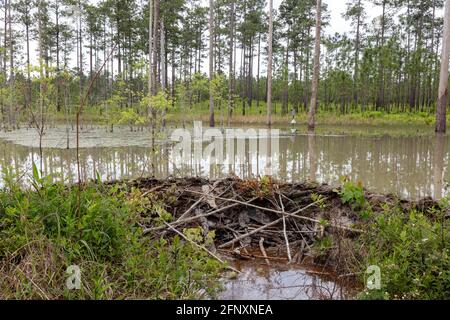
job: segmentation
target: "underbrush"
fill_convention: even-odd
[[[162,238],[153,239],[142,236],[140,222],[143,217],[117,185],[109,186],[93,183],[85,184],[78,196],[77,187],[67,187],[62,184],[52,184],[49,179],[39,177],[36,170],[32,182],[34,189],[24,190],[18,187],[9,175],[5,174],[6,187],[0,191],[0,299],[187,299],[214,296],[219,288],[217,277],[224,266],[178,236],[169,241]],[[67,281],[72,280],[69,266],[76,266],[81,272],[81,285],[79,290],[68,290]]]
[[[361,184],[345,181],[341,191],[342,200],[350,204],[365,222],[364,226],[365,232],[354,242],[353,247],[359,261],[360,270],[355,270],[364,273],[367,266],[376,266],[380,268],[381,287],[370,290],[366,289],[359,297],[363,299],[450,299],[450,232],[449,199],[443,199],[430,209],[424,210],[413,208],[405,211],[399,203],[393,206],[384,205],[381,211],[374,213],[368,200],[363,197],[364,192]],[[367,274],[360,281],[367,281]]]
[[[390,112],[382,111],[375,111],[372,107],[363,111],[360,105],[343,114],[339,106],[321,106],[317,113],[317,125],[324,125],[407,125],[412,124],[424,126],[433,126],[435,122],[435,113],[403,111],[396,109]],[[83,113],[83,121],[119,125],[131,122],[137,125],[147,122],[142,111],[136,110],[137,106],[125,109],[115,102],[110,104],[91,106]],[[195,120],[209,121],[209,100],[198,102],[193,102],[192,106],[176,103],[174,107],[169,107],[165,117],[168,122],[179,123],[190,123]],[[266,109],[266,104],[263,100],[258,104],[254,100],[252,106],[245,106],[245,116],[242,107],[242,100],[237,100],[230,120],[231,124],[245,124],[249,125],[266,124],[267,120]],[[292,118],[291,111],[294,107],[293,103],[289,105],[284,115],[281,111],[281,104],[278,100],[273,102],[273,125],[289,125]],[[228,120],[228,106],[226,102],[221,102],[215,109],[216,120],[218,124],[226,124]],[[301,107],[296,115],[296,119],[299,125],[307,125],[308,117],[308,110]],[[56,111],[53,115],[55,121],[66,121],[67,114]],[[74,114],[68,117],[74,118]]]

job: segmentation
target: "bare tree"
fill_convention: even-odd
[[[308,129],[313,132],[315,128],[315,116],[317,107],[318,99],[318,89],[320,70],[320,53],[321,31],[321,6],[322,0],[317,0],[316,11],[316,28],[315,47],[314,66],[312,82],[312,93],[310,105],[309,119],[308,124]]]
[[[152,36],[153,40],[153,44],[152,48],[153,52],[153,59],[152,64],[153,68],[152,77],[153,77],[152,82],[152,95],[156,95],[159,89],[159,84],[158,61],[158,45],[159,45],[158,41],[160,33],[159,34],[160,22],[160,0],[153,0],[153,32]],[[154,116],[156,120],[156,110],[154,110]]]
[[[166,78],[165,80],[166,73],[165,71],[166,67],[165,62],[166,64],[165,57],[165,49],[166,45],[165,32],[165,27],[163,19],[160,19],[160,62],[161,68],[160,66],[161,84],[161,88],[164,93],[165,93],[166,89]]]
[[[442,50],[441,66],[440,75],[440,80],[438,96],[437,107],[436,132],[441,133],[446,133],[446,112],[448,92],[449,61],[450,47],[450,0],[446,0],[444,22],[445,20],[444,27]]]
[[[43,171],[43,148],[42,143],[44,132],[45,123],[44,112],[44,101],[46,88],[44,76],[44,66],[43,61],[44,61],[43,28],[42,22],[43,18],[43,1],[39,0],[38,5],[38,33],[39,67],[39,77],[40,81],[39,96],[39,119],[32,113],[33,122],[38,132],[39,138],[40,169],[42,175]]]
[[[7,8],[8,12],[9,34],[9,56],[10,70],[9,80],[10,90],[9,94],[10,98],[9,105],[9,122],[10,128],[15,129],[15,120],[14,99],[14,95],[13,90],[14,92],[14,52],[13,41],[12,22],[11,11],[12,5],[10,1]],[[6,29],[5,32],[6,34]]]
[[[148,47],[149,53],[149,66],[148,83],[148,87],[149,95],[151,95],[152,91],[152,62],[153,44],[152,40],[153,12],[153,0],[149,0],[149,37],[148,42],[149,49]],[[149,106],[149,110],[151,108],[150,104]]]
[[[234,90],[235,86],[234,83],[235,79],[234,62],[233,63],[234,55],[234,40],[235,18],[235,0],[231,0],[230,3],[230,36],[229,34],[230,39],[229,48],[230,52],[229,61],[229,90],[228,113],[228,125],[230,125],[231,117],[234,107]]]
[[[210,8],[209,9],[209,72],[210,90],[209,88],[210,94],[209,100],[210,118],[210,127],[215,127],[214,108],[214,99],[213,92],[212,83],[214,76],[214,0],[210,0],[209,3]]]
[[[156,34],[156,30],[155,26],[158,18],[157,15],[154,19],[154,13],[155,5],[154,0],[149,0],[149,64],[148,85],[149,103],[148,107],[150,120],[151,140],[152,154],[151,166],[152,172],[154,172],[155,164],[154,156],[155,152],[155,134],[156,116],[156,112],[151,103],[151,97],[156,94],[156,85],[155,87],[156,79],[156,71],[153,65],[154,62],[156,62],[156,44],[153,43]]]
[[[267,125],[270,126],[272,125],[272,75],[273,53],[273,0],[269,0],[269,22],[268,45],[268,57],[267,80]]]

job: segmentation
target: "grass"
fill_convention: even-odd
[[[413,113],[409,112],[391,112],[371,111],[361,112],[360,108],[357,110],[343,115],[339,110],[334,111],[326,110],[319,108],[316,119],[318,125],[393,125],[391,124],[407,125],[411,124],[433,126],[435,123],[435,115],[422,112]],[[266,124],[267,118],[265,102],[260,102],[259,109],[254,101],[253,102],[252,107],[247,107],[244,115],[242,115],[242,104],[238,103],[233,113],[231,120],[231,124]],[[174,110],[169,111],[167,117],[169,121],[178,122],[198,120],[209,121],[209,106],[207,102],[194,104],[187,112],[179,107]],[[289,125],[293,117],[290,113],[283,115],[280,112],[280,103],[274,103],[273,125]],[[220,108],[216,108],[216,121],[226,123],[227,119],[227,107],[226,104]],[[297,123],[301,125],[306,125],[308,121],[308,114],[306,110],[301,110],[296,116]],[[289,106],[289,111],[293,106]]]
[[[318,126],[325,125],[338,125],[347,126],[370,125],[374,126],[395,125],[414,125],[425,126],[433,128],[435,124],[435,114],[423,112],[408,112],[394,111],[389,113],[382,111],[371,111],[362,112],[360,107],[346,114],[342,114],[337,107],[327,107],[326,110],[320,106],[316,119]],[[187,106],[183,108],[177,104],[174,109],[169,109],[166,117],[168,121],[174,123],[193,122],[194,120],[209,121],[209,108],[208,101],[198,103],[194,103],[191,108]],[[242,103],[237,102],[231,120],[231,124],[236,125],[265,125],[267,120],[266,109],[266,103],[261,101],[258,108],[255,100],[251,107],[246,107],[245,115],[242,114]],[[119,114],[122,109],[116,106],[110,106],[108,113],[102,112],[102,106],[93,106],[86,109],[82,117],[85,122],[105,123],[107,118],[108,121],[117,122],[119,118]],[[290,112],[285,115],[281,115],[281,104],[278,102],[274,102],[273,123],[276,126],[289,126],[292,119]],[[227,103],[226,101],[216,106],[215,113],[217,123],[223,124],[227,124]],[[308,118],[308,113],[303,109],[295,116],[299,126],[306,126]],[[65,117],[64,113],[53,112],[52,116],[55,121],[60,122],[64,121]],[[289,105],[289,111],[293,107]]]
[[[143,210],[141,205],[136,205],[140,198],[136,191],[128,195],[121,191],[120,185],[107,186],[95,183],[86,183],[80,194],[80,210],[77,205],[77,187],[71,188],[59,183],[53,185],[49,179],[36,177],[36,170],[33,182],[34,190],[21,190],[8,173],[4,173],[5,188],[0,191],[0,299],[187,299],[211,297],[215,295],[220,286],[216,279],[224,266],[192,245],[175,236],[171,241],[160,238],[143,237],[140,223],[146,219],[158,219],[157,209]],[[66,285],[68,278],[67,267],[77,265],[81,271],[81,290],[69,290]]]

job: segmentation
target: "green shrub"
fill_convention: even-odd
[[[361,218],[367,219],[372,216],[372,210],[368,202],[365,197],[365,194],[363,186],[361,182],[355,183],[344,178],[342,181],[343,183],[341,189],[336,191],[340,195],[342,202],[351,206],[353,210],[357,212]]]
[[[444,204],[438,209],[434,209],[424,213],[414,210],[406,214],[399,208],[390,209],[376,216],[367,234],[361,239],[367,249],[366,258],[366,265],[376,265],[381,268],[382,282],[382,289],[371,293],[367,296],[374,298],[382,296],[391,299],[450,299],[450,221],[444,216],[448,205]]]
[[[31,183],[36,190],[24,190],[11,183],[0,192],[0,299],[126,299],[138,298],[143,299],[186,299],[197,298],[215,294],[220,285],[217,281],[218,275],[223,266],[204,252],[177,237],[170,240],[144,237],[139,226],[145,215],[153,216],[151,212],[145,212],[116,185],[108,187],[93,183],[86,184],[79,194],[79,206],[77,187],[68,187],[60,183],[50,184],[46,178],[40,178],[36,169]],[[82,271],[82,290],[69,291],[65,286],[67,276],[66,270],[69,265],[78,265]]]

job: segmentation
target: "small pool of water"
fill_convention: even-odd
[[[235,265],[242,273],[238,275],[235,279],[225,280],[225,290],[220,294],[219,298],[225,300],[331,300],[335,300],[350,299],[355,296],[356,291],[349,283],[345,283],[328,271],[305,266],[290,266],[277,263],[269,266],[262,261],[258,262],[239,261]]]

